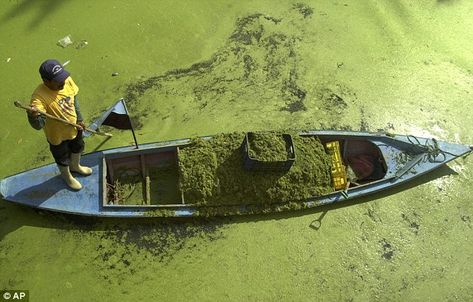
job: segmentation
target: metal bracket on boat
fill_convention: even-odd
[[[410,170],[422,160],[424,159],[425,154],[420,154],[409,163],[404,166],[395,173],[394,178],[396,180],[401,177]]]

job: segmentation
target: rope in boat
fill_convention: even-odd
[[[411,153],[417,153],[417,156],[409,163],[397,171],[396,171],[394,179],[397,179],[402,176],[413,168],[417,164],[422,161],[424,162],[428,160],[431,163],[443,163],[447,158],[447,154],[456,157],[461,156],[441,149],[437,140],[434,138],[428,139],[428,137],[423,145],[417,137],[410,135],[406,135],[407,139],[412,146],[415,146],[423,150],[424,152],[419,154],[419,153],[414,151]]]
[[[425,155],[427,160],[432,163],[438,163],[442,162],[446,160],[446,155],[449,155],[457,157],[459,155],[446,151],[442,150],[439,146],[438,141],[434,138],[426,139],[424,144],[420,143],[417,137],[411,135],[407,135],[407,139],[412,145],[417,146],[425,150]],[[441,155],[441,159],[437,159],[440,157]]]

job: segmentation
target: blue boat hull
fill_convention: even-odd
[[[213,212],[206,207],[181,204],[148,206],[110,206],[104,203],[106,181],[104,175],[106,171],[104,158],[108,156],[133,153],[148,152],[155,150],[167,150],[188,144],[190,139],[177,140],[141,145],[137,151],[134,147],[123,147],[87,154],[82,157],[82,163],[94,169],[92,175],[85,177],[77,175],[77,179],[82,183],[83,189],[77,192],[68,188],[60,177],[55,164],[50,164],[20,173],[1,180],[0,185],[0,191],[4,200],[41,209],[79,215],[106,217],[140,217],[161,216],[184,217],[206,215]],[[432,139],[409,136],[384,134],[340,131],[310,131],[299,133],[305,136],[317,136],[322,139],[338,140],[349,139],[359,139],[369,141],[378,147],[384,158],[387,169],[383,178],[369,183],[351,188],[347,191],[336,191],[330,194],[311,198],[297,203],[299,208],[308,208],[346,201],[391,188],[411,180],[431,171],[459,157],[469,154],[472,150],[471,146],[437,141]],[[230,212],[241,214],[262,213],[291,209],[291,207],[273,205],[268,207],[249,205],[235,205]],[[403,162],[399,160],[406,151],[416,154],[410,160]]]

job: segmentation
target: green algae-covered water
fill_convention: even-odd
[[[399,132],[473,144],[471,109],[473,94],[473,18],[473,2],[458,0],[386,1],[139,1],[97,1],[7,0],[0,2],[0,77],[1,81],[0,178],[52,161],[43,134],[30,128],[23,113],[11,105],[15,99],[26,103],[39,81],[38,66],[46,58],[70,61],[67,67],[79,86],[82,111],[89,122],[120,97],[126,97],[141,143],[225,132],[291,129],[344,129]],[[458,161],[408,186],[340,206],[283,214],[203,220],[103,220],[46,213],[0,201],[0,289],[30,290],[30,301],[423,301],[468,301],[473,299],[472,164],[471,158]],[[114,138],[91,137],[87,142],[87,152],[133,143],[132,135],[125,131],[113,131]],[[70,34],[73,44],[62,49],[55,42]]]

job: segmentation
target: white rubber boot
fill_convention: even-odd
[[[71,189],[75,190],[79,191],[78,190],[82,189],[82,185],[74,178],[70,172],[70,171],[68,166],[64,166],[58,165],[58,168],[60,172],[62,177],[66,183]]]
[[[88,176],[92,174],[92,169],[88,167],[82,166],[80,164],[81,153],[71,153],[70,163],[69,168],[70,166],[70,171],[79,173],[80,174],[84,176]]]

